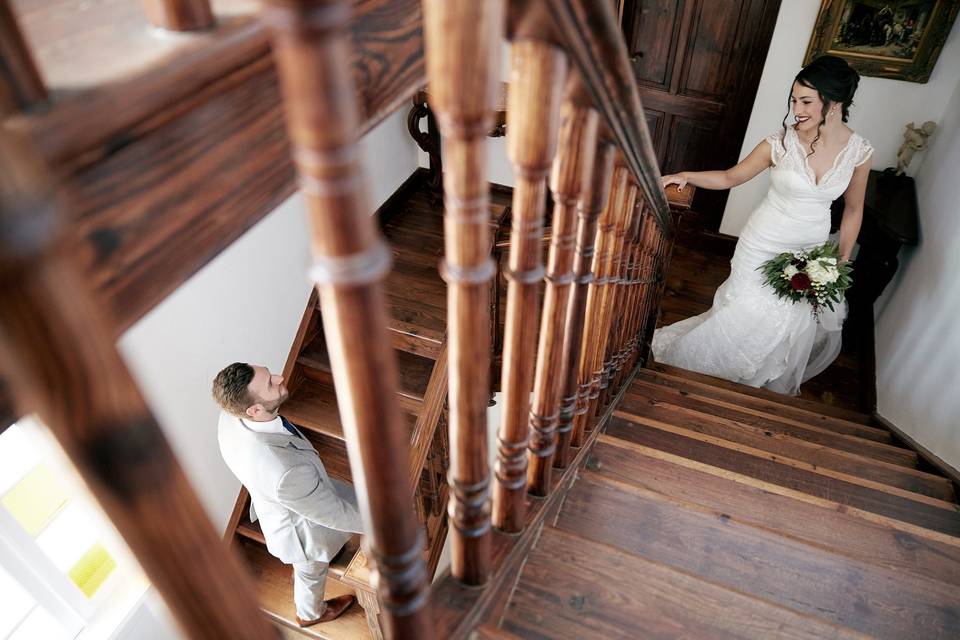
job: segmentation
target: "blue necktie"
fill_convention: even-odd
[[[301,437],[297,431],[287,419],[282,416],[279,416],[281,420],[282,426],[292,435],[299,438]]]

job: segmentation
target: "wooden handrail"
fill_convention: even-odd
[[[149,20],[153,26],[172,31],[195,31],[210,28],[214,23],[214,17],[209,0],[144,0],[145,9]]]
[[[558,29],[564,39],[568,55],[578,68],[599,112],[613,136],[634,179],[639,186],[664,232],[670,235],[672,226],[668,203],[659,179],[661,174],[647,126],[639,93],[628,57],[625,43],[611,2],[588,0],[544,0],[549,6]]]
[[[0,137],[0,350],[5,375],[12,385],[19,416],[35,411],[51,430],[160,593],[186,637],[255,639],[278,637],[278,632],[260,615],[250,579],[224,547],[113,343],[112,330],[56,235],[56,203],[43,184],[41,164],[31,148],[6,135]]]
[[[0,119],[17,111],[25,109],[47,98],[47,92],[40,74],[28,48],[11,6],[9,0],[0,0]]]
[[[414,494],[408,479],[410,466],[397,453],[409,451],[409,439],[399,411],[397,362],[388,335],[386,305],[381,283],[390,266],[390,254],[371,216],[358,142],[360,116],[349,68],[349,4],[344,0],[269,0],[263,16],[273,35],[273,47],[286,108],[288,133],[306,205],[314,263],[310,274],[317,286],[326,340],[351,467],[368,536],[366,546],[375,564],[378,577],[376,584],[384,623],[388,637],[432,638],[426,565],[421,554],[422,534],[412,508]]]

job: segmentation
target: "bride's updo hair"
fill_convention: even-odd
[[[840,104],[842,121],[847,122],[849,115],[849,110],[861,76],[842,58],[829,55],[824,55],[817,58],[805,67],[796,75],[794,80],[802,85],[817,91],[822,103],[821,123],[818,127],[817,135],[811,145],[811,155],[813,151],[813,145],[819,140],[821,128],[829,110],[829,102],[834,102]],[[788,109],[783,121],[784,132],[786,132],[786,121],[790,114],[790,95],[788,95]]]

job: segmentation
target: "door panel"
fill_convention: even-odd
[[[662,173],[685,170],[726,169],[736,163],[760,78],[781,0],[623,0],[622,25]],[[727,193],[699,190],[692,207],[706,228],[718,229]]]

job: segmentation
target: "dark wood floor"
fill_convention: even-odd
[[[667,285],[657,326],[667,325],[704,312],[711,307],[714,293],[719,285],[729,276],[733,243],[720,241],[700,241],[695,237],[684,235],[679,238],[667,276]],[[872,379],[863,373],[867,366],[850,345],[844,345],[844,349],[836,361],[826,371],[801,386],[801,397],[829,405],[862,411],[871,409],[862,405],[866,390],[861,388],[863,381]]]

